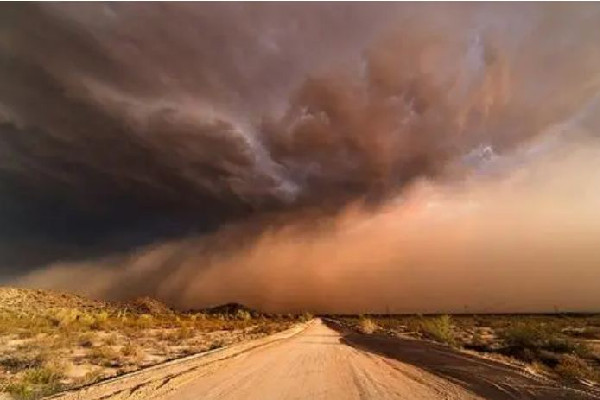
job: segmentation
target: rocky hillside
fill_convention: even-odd
[[[21,288],[9,287],[0,287],[0,311],[30,312],[40,314],[59,309],[75,309],[84,312],[110,312],[125,311],[136,314],[150,314],[154,315],[171,314],[175,311],[158,300],[148,297],[141,297],[125,302],[110,302],[91,299],[75,294],[51,290]]]

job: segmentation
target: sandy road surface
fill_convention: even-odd
[[[468,383],[455,378],[442,376],[438,373],[366,350],[360,346],[348,342],[339,332],[316,320],[305,329],[282,333],[260,342],[243,344],[208,356],[157,368],[80,391],[60,396],[61,399],[110,400],[121,399],[204,400],[222,399],[226,400],[313,399],[448,399],[471,399],[492,398],[476,395]],[[504,398],[537,398],[508,396]]]

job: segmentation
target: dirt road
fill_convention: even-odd
[[[381,356],[386,346],[380,342],[378,352],[369,351],[367,343],[352,342],[355,337],[341,333],[329,327],[319,319],[304,329],[280,334],[260,342],[242,345],[206,356],[164,366],[83,390],[57,397],[61,399],[107,400],[112,399],[209,400],[218,399],[230,400],[307,399],[466,399],[519,399],[523,398],[544,399],[586,399],[595,398],[547,385],[525,377],[512,382],[519,385],[513,391],[499,385],[497,391],[483,392],[479,386],[478,372],[494,367],[483,363],[471,372],[463,362],[458,365],[463,371],[461,376],[443,373],[444,368],[452,370],[453,363],[447,354],[442,357],[439,371],[417,366],[413,361],[399,361],[395,355]],[[436,357],[429,354],[430,362]],[[491,388],[495,382],[487,382]],[[432,346],[432,355],[437,349]]]

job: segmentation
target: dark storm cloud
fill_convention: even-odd
[[[272,103],[284,107],[281,97],[307,67],[337,56],[335,52],[347,38],[335,35],[338,27],[366,12],[363,19],[373,12],[346,6],[315,20],[314,11],[327,11],[327,7],[228,5],[85,5],[4,4],[0,24],[0,153],[0,189],[2,193],[2,242],[56,241],[89,244],[124,231],[125,247],[167,233],[212,229],[221,221],[256,209],[289,201],[294,195],[293,183],[286,181],[284,170],[270,159],[254,130],[255,121]],[[11,242],[3,253],[5,262],[14,263],[8,252],[23,248]],[[359,20],[356,29],[364,31]]]
[[[455,161],[483,143],[502,153],[569,115],[598,91],[600,55],[596,39],[598,6],[570,6],[298,4],[212,4],[56,3],[52,4],[3,4],[0,19],[0,221],[0,266],[40,265],[48,261],[83,258],[130,248],[168,236],[205,232],[242,217],[276,211],[289,212],[305,207],[333,210],[360,197],[381,202],[419,177],[439,177],[457,166]],[[256,223],[269,226],[269,216]]]

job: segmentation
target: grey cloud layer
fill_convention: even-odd
[[[19,267],[124,250],[164,237],[213,230],[225,222],[254,214],[291,213],[305,207],[332,210],[360,198],[378,202],[396,195],[417,178],[453,175],[465,167],[456,161],[483,144],[502,154],[577,112],[596,94],[600,85],[600,46],[596,39],[600,8],[596,5],[525,5],[207,4],[3,4],[0,19],[0,189],[3,205],[0,214],[0,264],[8,273]],[[272,219],[266,215],[258,225],[270,226]]]

